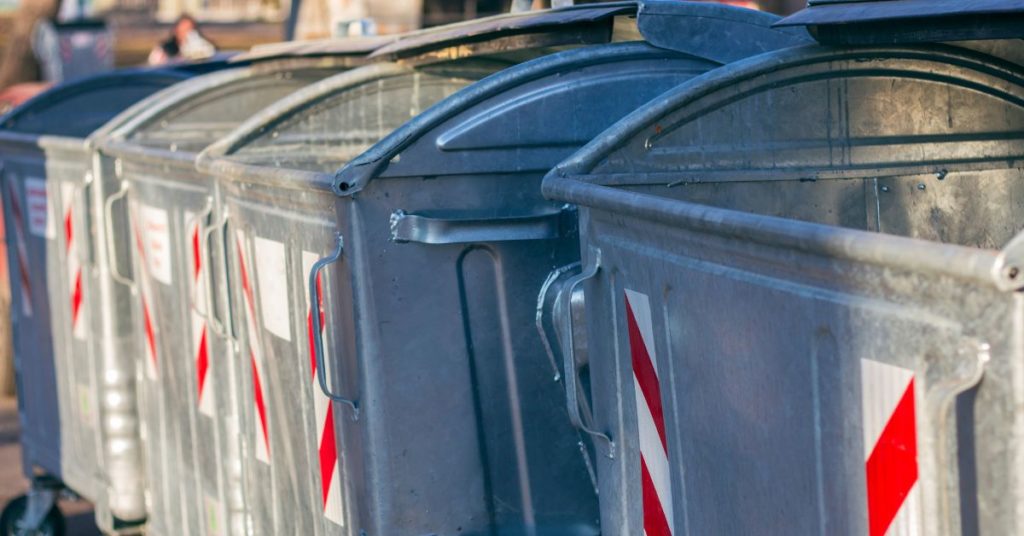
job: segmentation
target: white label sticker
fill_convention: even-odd
[[[288,278],[284,245],[279,242],[257,237],[254,240],[255,251],[254,264],[253,268],[257,276],[258,294],[263,323],[267,330],[281,338],[290,341],[291,337],[290,326],[290,312],[288,288]]]
[[[53,218],[49,216],[47,188],[44,180],[36,178],[27,178],[25,181],[25,194],[27,207],[29,230],[33,235],[52,238],[54,234]]]
[[[144,253],[148,269],[152,278],[169,286],[172,282],[172,271],[168,216],[167,211],[141,204],[139,210],[141,221],[141,236],[145,249]]]

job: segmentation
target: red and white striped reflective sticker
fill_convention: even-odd
[[[83,308],[82,269],[79,257],[76,231],[75,226],[75,184],[64,181],[61,185],[61,192],[63,223],[65,242],[65,252],[67,267],[68,286],[70,306],[70,319],[73,338],[84,340],[86,336],[86,328],[83,316]]]
[[[132,210],[132,225],[135,230],[135,244],[139,257],[139,274],[138,289],[143,317],[144,343],[146,356],[145,365],[147,376],[150,380],[156,380],[158,361],[156,336],[152,313],[150,309],[150,290],[147,254],[143,235],[144,227],[139,225],[136,214],[136,210]]]
[[[23,316],[28,317],[33,316],[32,295],[27,247],[25,215],[22,206],[21,196],[15,180],[8,178],[9,191],[16,243],[16,253],[18,264],[17,268],[21,294],[21,308]]]
[[[197,377],[197,397],[200,413],[215,418],[215,412],[212,379],[209,373],[210,364],[209,359],[208,325],[203,317],[193,306],[190,310],[190,321],[192,341],[192,345]],[[201,245],[201,222],[196,221],[186,233],[191,258],[192,286],[192,295],[202,305],[206,290],[206,285],[203,275],[204,268],[202,264]],[[186,222],[192,222],[196,215],[186,212],[184,216]]]
[[[265,463],[270,463],[270,447],[266,405],[263,387],[263,357],[261,349],[261,335],[256,322],[255,299],[252,284],[251,272],[248,268],[248,248],[244,233],[238,229],[236,236],[242,288],[245,304],[245,314],[249,345],[255,409],[254,420],[258,436],[255,441],[256,449],[256,458]]]
[[[320,319],[320,333],[314,334],[313,318],[314,310],[309,294],[308,285],[304,285],[307,308],[307,328],[312,388],[315,411],[315,424],[318,430],[319,462],[323,509],[326,518],[340,525],[344,525],[341,490],[339,446],[337,442],[333,412],[333,405],[328,397],[321,390],[317,376],[317,366],[313,345],[315,336],[320,337],[326,353],[327,343],[324,331],[325,316],[322,304],[323,294],[321,282],[318,276],[317,284],[316,311]],[[309,274],[313,264],[318,260],[318,256],[310,252],[303,252],[303,274]]]
[[[919,536],[922,531],[919,504],[914,375],[911,370],[868,359],[861,359],[863,424],[869,527],[869,536]]]
[[[637,414],[640,451],[643,526],[645,536],[671,536],[674,532],[674,519],[672,493],[665,424],[650,305],[647,295],[626,288],[625,300]]]

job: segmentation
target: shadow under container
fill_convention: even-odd
[[[384,85],[374,90],[355,77],[409,68],[386,63],[357,70],[324,82],[348,84],[344,93],[326,87],[304,104],[296,100],[200,156],[200,168],[219,175],[229,216],[230,256],[237,256],[239,322],[245,322],[253,371],[270,381],[254,382],[252,430],[242,436],[256,438],[255,455],[271,461],[254,465],[252,474],[283,472],[277,457],[287,446],[273,438],[289,423],[275,406],[292,409],[284,415],[315,414],[314,434],[326,414],[335,440],[346,534],[597,534],[596,499],[577,434],[561,406],[561,391],[534,324],[535,298],[549,271],[576,258],[573,214],[540,199],[539,182],[544,171],[611,122],[592,108],[623,114],[678,83],[721,63],[699,56],[710,49],[687,45],[684,53],[635,42],[579,48],[511,67],[455,93],[391,133],[368,152],[364,115],[335,113],[337,128],[301,115],[335,107],[326,103],[340,95],[354,103],[349,110],[365,109],[365,101],[405,105],[405,97]],[[795,34],[767,30],[774,18],[756,14],[744,24],[780,41],[803,41]],[[403,63],[418,65],[421,77],[435,69],[451,69],[459,63],[421,65],[427,53]],[[324,144],[303,141],[299,130],[335,138]],[[745,44],[757,52],[772,48],[751,37]],[[256,486],[272,505],[275,486]],[[260,447],[264,423],[269,429],[269,445]],[[313,295],[322,295],[322,308],[310,306]],[[357,157],[338,173],[330,172],[350,158]],[[294,400],[301,387],[311,400]],[[412,46],[400,39],[391,49]]]
[[[1005,534],[1021,526],[1021,375],[1021,236],[1024,76],[1019,66],[963,47],[935,45],[850,48],[800,47],[737,62],[690,81],[615,125],[545,177],[544,192],[551,200],[579,205],[584,269],[575,282],[584,288],[593,405],[603,527],[612,534],[633,534],[659,526],[671,533],[734,534]]]
[[[113,304],[100,298],[106,267],[97,257],[95,227],[101,223],[90,216],[90,204],[94,199],[92,165],[85,138],[127,107],[157,91],[188,78],[185,72],[153,70],[118,71],[62,85],[43,93],[0,119],[0,158],[3,168],[3,195],[12,291],[12,318],[24,471],[33,484],[29,499],[30,509],[41,512],[55,511],[56,492],[65,487],[96,504],[97,525],[109,532],[142,521],[145,516],[131,355],[119,351],[128,334],[104,321]],[[41,517],[23,520],[31,524],[41,521]]]
[[[213,181],[195,171],[196,154],[269,105],[300,88],[362,63],[364,56],[391,38],[371,38],[320,44],[316,51],[296,54],[296,44],[232,59],[249,65],[196,77],[150,97],[91,137],[107,194],[103,221],[128,223],[108,228],[110,265],[121,267],[115,277],[134,298],[124,313],[134,320],[141,409],[147,477],[148,534],[246,534],[247,524],[241,477],[234,364],[236,351],[222,324],[210,321],[207,302],[210,255],[203,230],[211,227],[214,198]]]

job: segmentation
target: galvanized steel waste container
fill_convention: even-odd
[[[423,96],[438,71],[383,64],[356,70],[304,91],[314,98],[303,104],[295,94],[276,116],[252,123],[200,157],[200,167],[219,174],[241,289],[239,323],[245,321],[254,378],[251,431],[242,434],[255,442],[254,478],[274,483],[256,500],[267,503],[266,527],[290,527],[268,516],[286,477],[300,485],[314,479],[285,471],[317,471],[316,466],[286,463],[296,455],[287,439],[306,435],[327,440],[336,471],[318,491],[340,512],[345,534],[597,534],[595,495],[577,435],[559,404],[560,391],[534,324],[534,297],[551,268],[576,257],[573,214],[540,199],[540,174],[611,122],[602,112],[623,114],[671,86],[719,64],[686,37],[675,43],[682,51],[662,50],[641,42],[581,48],[509,68],[445,99],[359,156],[371,140],[407,120],[419,107],[407,105],[408,80],[418,75]],[[743,43],[748,53],[769,49],[755,34],[799,42],[795,34],[767,30],[772,17],[709,6],[692,6],[710,15],[729,15],[752,33]],[[366,104],[389,103],[398,113],[381,121]],[[342,114],[321,103],[338,95],[350,103]],[[432,93],[438,98],[463,84],[440,80]],[[331,137],[325,142],[299,144],[308,133]],[[400,39],[390,49],[416,50],[412,43]],[[298,413],[312,417],[301,424],[285,416]],[[327,173],[354,156],[358,156],[337,174]],[[310,307],[313,295],[323,296],[319,307]],[[325,86],[329,82],[346,88],[346,94]],[[561,37],[552,30],[538,42]],[[456,61],[430,69],[455,69]],[[697,17],[680,6],[677,15]],[[406,60],[414,65],[431,54]]]
[[[13,299],[12,316],[25,476],[38,482],[31,503],[48,511],[55,491],[64,485],[96,504],[99,526],[112,530],[116,519],[133,522],[143,518],[141,473],[131,377],[118,356],[99,351],[96,341],[105,337],[97,299],[97,280],[102,277],[96,258],[93,226],[99,224],[86,213],[94,196],[90,158],[84,138],[129,105],[187,77],[186,73],[153,70],[116,72],[57,87],[29,101],[0,120],[0,161],[3,167],[3,195]]]
[[[918,47],[796,48],[738,62],[692,80],[618,123],[544,178],[545,196],[579,205],[585,270],[572,282],[585,288],[587,346],[595,426],[602,455],[597,463],[604,530],[612,534],[1012,534],[1022,526],[1022,419],[1021,230],[1024,76],[1019,66],[963,48],[935,45]]]
[[[222,236],[229,262],[230,310],[219,305],[227,295],[219,277],[213,312],[242,336],[244,372],[241,423],[247,499],[256,533],[351,534],[412,534],[437,530],[445,534],[487,525],[488,514],[465,496],[483,495],[483,489],[463,488],[452,494],[454,483],[465,483],[465,466],[454,472],[441,465],[410,467],[392,449],[405,449],[408,460],[421,459],[420,451],[440,449],[436,442],[412,441],[399,446],[362,427],[363,418],[345,404],[333,403],[321,392],[317,374],[327,376],[312,356],[315,343],[350,354],[355,348],[351,289],[325,277],[318,293],[324,296],[323,307],[311,308],[305,277],[312,265],[334,249],[338,224],[330,173],[426,108],[477,79],[525,58],[550,52],[552,47],[610,40],[616,15],[636,12],[635,5],[615,4],[490,19],[414,34],[376,52],[378,57],[402,60],[366,66],[323,81],[287,97],[199,157],[199,168],[218,177],[217,222],[227,221]],[[411,423],[405,415],[408,432],[450,429],[448,446],[462,453],[464,439],[463,424],[438,426],[437,417]],[[431,486],[407,486],[394,462],[430,477]],[[340,327],[314,330],[313,322]],[[372,434],[364,443],[355,438]]]
[[[197,77],[150,97],[91,137],[99,152],[98,168],[109,174],[105,220],[113,221],[127,210],[129,227],[111,230],[111,265],[119,264],[118,257],[130,258],[134,271],[117,277],[137,297],[120,314],[135,320],[136,356],[141,378],[140,398],[148,488],[147,534],[246,534],[247,526],[242,489],[235,388],[235,353],[223,325],[208,316],[207,289],[210,257],[203,229],[210,227],[214,196],[213,181],[197,173],[194,161],[197,153],[273,102],[302,87],[350,67],[385,40],[350,40],[321,45],[333,54],[303,61],[281,46],[271,54],[264,53],[251,67],[232,69]],[[237,61],[254,61],[248,54]]]

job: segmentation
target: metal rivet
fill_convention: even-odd
[[[936,178],[941,181],[945,179],[948,172],[946,169],[941,169],[940,171],[936,172]]]
[[[645,150],[649,150],[653,147],[653,143],[651,139],[647,138],[644,143],[644,146]]]
[[[889,192],[889,187],[884,185],[883,184],[880,188],[881,191],[884,192]]]
[[[917,185],[917,189],[921,190],[925,190],[926,189],[926,185],[924,183],[920,183]]]

